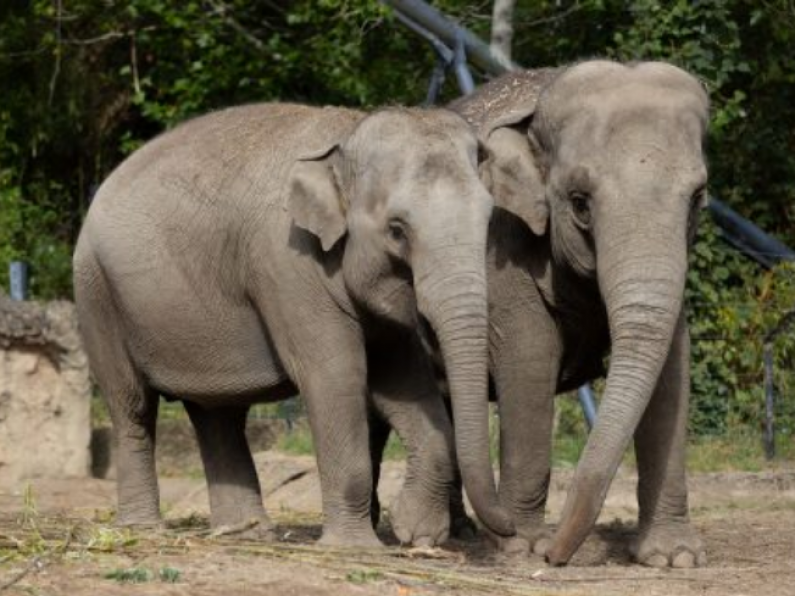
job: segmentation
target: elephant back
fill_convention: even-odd
[[[533,113],[540,94],[564,69],[560,68],[538,68],[509,72],[481,86],[468,96],[461,97],[449,103],[447,107],[462,116],[479,134],[484,135],[498,126],[518,122],[526,118]]]

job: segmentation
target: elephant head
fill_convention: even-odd
[[[483,158],[482,148],[464,120],[447,110],[384,109],[363,118],[346,136],[296,163],[291,172],[290,207],[295,224],[317,236],[324,252],[342,246],[342,273],[347,292],[363,310],[404,325],[416,325],[422,318],[430,324],[438,339],[449,377],[456,428],[456,449],[463,479],[474,508],[485,525],[502,536],[514,533],[509,515],[499,505],[488,455],[487,396],[487,298],[485,268],[486,238],[493,200],[478,176],[478,164]]]
[[[549,234],[554,262],[576,275],[596,281],[607,311],[612,350],[606,386],[597,421],[581,457],[555,540],[546,556],[552,564],[565,564],[592,529],[618,465],[649,402],[668,353],[682,307],[689,244],[699,211],[706,203],[707,170],[702,145],[708,118],[708,99],[700,83],[687,73],[669,64],[651,62],[623,65],[606,60],[580,63],[554,77],[535,100],[527,102],[486,126],[483,134],[498,163],[487,180],[497,204],[521,217],[536,236]]]

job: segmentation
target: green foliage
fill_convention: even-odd
[[[196,114],[243,102],[275,100],[368,107],[388,103],[421,103],[435,58],[426,43],[398,23],[391,11],[375,0],[276,0],[258,3],[241,0],[133,0],[111,3],[100,0],[74,0],[67,2],[9,0],[0,4],[0,80],[14,83],[0,86],[0,285],[7,287],[8,260],[21,259],[31,262],[31,293],[39,299],[70,296],[70,255],[92,192],[121,159],[154,135]],[[710,137],[711,191],[767,231],[795,246],[795,82],[795,14],[788,0],[703,2],[640,0],[535,0],[518,4],[515,15],[514,60],[527,66],[557,65],[593,56],[669,60],[695,73],[708,87],[712,102]],[[693,335],[693,431],[704,435],[757,427],[761,405],[762,336],[792,304],[791,271],[785,267],[768,274],[727,248],[705,215],[687,289]],[[776,341],[776,380],[780,395],[780,427],[791,432],[794,416],[791,333]],[[485,39],[489,35],[491,2],[439,0],[432,3]],[[446,85],[444,98],[455,95],[454,84]]]
[[[350,571],[346,575],[346,580],[355,584],[365,584],[383,581],[386,577],[380,571],[372,569],[358,569]]]
[[[177,569],[167,566],[159,569],[157,573],[146,567],[116,568],[107,572],[102,576],[106,579],[112,580],[122,584],[135,584],[152,582],[156,579],[164,583],[178,583],[181,578],[181,572]]]
[[[87,546],[90,549],[103,552],[114,552],[125,548],[137,544],[138,540],[132,532],[126,528],[118,528],[98,526],[89,534]]]
[[[105,573],[103,578],[113,580],[119,583],[128,583],[132,584],[145,583],[152,581],[154,578],[154,574],[148,568],[138,567],[132,567],[134,568],[125,569],[117,568]]]
[[[765,460],[759,433],[741,429],[732,431],[720,436],[702,436],[694,438],[688,447],[687,458],[687,470],[695,472],[760,471],[770,466],[770,462]],[[777,438],[776,452],[779,458],[790,461],[795,459],[795,443],[790,435],[781,434]]]
[[[169,567],[167,566],[160,569],[158,573],[159,578],[161,582],[168,583],[178,583],[181,578],[181,571],[175,568]]]
[[[306,418],[296,423],[293,428],[280,434],[274,447],[275,449],[284,453],[296,455],[314,455],[314,449],[313,440]],[[405,459],[406,455],[406,450],[395,433],[391,433],[384,451],[384,461],[399,461]]]

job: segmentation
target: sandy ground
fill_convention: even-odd
[[[296,595],[552,594],[559,595],[795,595],[795,468],[785,467],[759,473],[726,473],[690,476],[692,515],[708,546],[709,566],[693,570],[654,570],[631,564],[624,548],[635,527],[634,474],[623,469],[612,487],[597,530],[567,568],[548,568],[539,557],[505,558],[494,553],[485,541],[452,542],[444,548],[423,552],[393,545],[382,551],[332,551],[312,545],[320,532],[320,499],[313,459],[265,452],[256,455],[267,508],[278,523],[279,543],[269,544],[209,536],[206,527],[207,497],[203,478],[162,478],[163,507],[171,529],[132,534],[115,530],[106,521],[115,501],[115,484],[108,480],[32,480],[26,501],[24,488],[0,489],[0,592],[11,594],[67,594],[77,596],[100,594],[207,595],[214,594]],[[402,463],[386,463],[381,490],[382,502],[389,503],[402,482]],[[562,470],[553,475],[549,519],[558,518],[571,472]],[[144,574],[142,583],[123,583],[106,575],[132,569]],[[387,523],[383,523],[382,537],[393,544]],[[171,573],[172,584],[158,576]]]

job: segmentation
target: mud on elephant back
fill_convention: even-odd
[[[253,518],[260,536],[272,534],[244,431],[247,409],[255,401],[280,399],[300,392],[305,399],[317,453],[325,518],[323,544],[379,545],[369,516],[372,474],[368,445],[368,408],[373,408],[397,430],[410,453],[407,480],[391,519],[400,541],[431,545],[445,540],[449,530],[448,495],[454,458],[451,427],[415,330],[420,320],[427,321],[438,337],[449,375],[456,426],[457,455],[472,504],[484,524],[499,535],[513,534],[511,519],[500,506],[488,457],[487,372],[486,237],[493,201],[477,174],[486,154],[463,119],[447,110],[385,109],[372,113],[284,104],[261,104],[225,110],[187,122],[144,146],[124,162],[100,188],[85,220],[74,258],[76,303],[90,363],[109,406],[118,444],[119,523],[159,524],[160,512],[154,458],[154,430],[159,395],[184,402],[197,433],[208,482],[213,526],[237,525]]]

